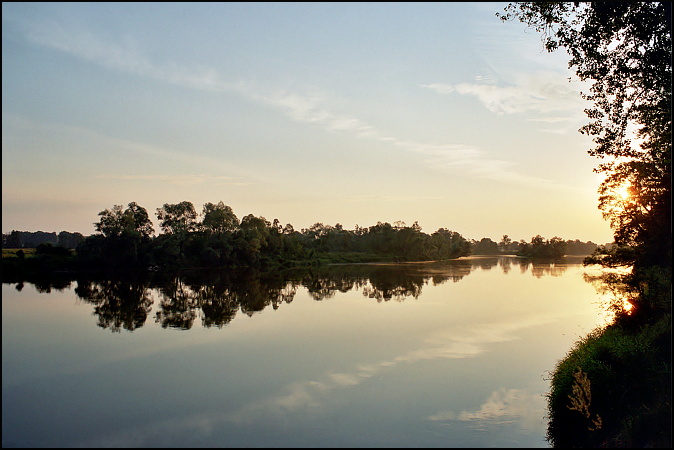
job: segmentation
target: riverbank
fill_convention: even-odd
[[[616,286],[624,298],[628,298],[634,308],[617,312],[614,323],[593,332],[577,342],[564,359],[559,362],[552,373],[550,392],[548,396],[549,422],[547,438],[553,447],[606,447],[633,448],[638,447],[671,448],[671,271],[651,268],[638,277],[639,282],[630,286]]]

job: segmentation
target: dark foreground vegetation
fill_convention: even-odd
[[[574,69],[580,79],[593,82],[589,92],[582,95],[594,105],[585,111],[591,121],[579,130],[592,137],[596,146],[588,151],[590,155],[601,158],[602,162],[595,170],[606,177],[599,187],[599,206],[614,231],[615,245],[611,248],[600,248],[585,262],[621,270],[603,277],[603,287],[614,296],[610,306],[615,313],[615,322],[579,340],[552,373],[548,402],[549,412],[548,440],[555,447],[671,447],[671,259],[671,136],[671,43],[672,15],[671,2],[519,2],[509,4],[500,17],[504,20],[515,18],[539,32],[548,52],[563,47],[570,55],[569,67]]]

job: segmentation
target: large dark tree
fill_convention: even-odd
[[[615,254],[612,263],[671,266],[671,2],[518,2],[507,5],[504,14],[497,14],[503,21],[515,18],[542,33],[544,43],[549,52],[563,47],[570,55],[569,67],[574,69],[580,79],[593,82],[590,91],[582,95],[594,105],[585,111],[590,120],[580,131],[592,137],[595,145],[588,153],[602,160],[595,171],[606,175],[599,188],[599,207],[612,226],[616,245],[629,249]]]
[[[570,55],[569,65],[581,79],[592,83],[589,91],[582,95],[593,104],[585,111],[590,121],[579,130],[592,137],[595,145],[588,152],[602,160],[595,171],[606,176],[599,188],[599,206],[614,231],[615,249],[601,250],[585,262],[600,262],[605,265],[631,265],[633,270],[625,277],[609,273],[607,288],[618,295],[615,322],[583,339],[557,366],[553,374],[548,402],[550,417],[547,438],[556,447],[671,447],[671,100],[671,2],[522,2],[508,5],[502,19],[516,18],[541,32],[546,48],[551,51],[563,46]],[[625,299],[634,307],[627,312],[621,304]],[[631,350],[623,351],[626,342],[633,342]]]

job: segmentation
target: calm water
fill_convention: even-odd
[[[578,257],[553,264],[530,264],[515,258],[475,257],[442,263],[348,266],[262,277],[254,273],[190,273],[180,277],[157,274],[152,280],[75,280],[62,286],[2,284],[2,446],[41,447],[329,447],[545,447],[547,374],[578,339],[608,319]]]

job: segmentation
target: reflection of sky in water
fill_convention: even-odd
[[[117,446],[466,446],[545,447],[547,373],[576,340],[600,323],[594,288],[582,279],[582,266],[548,267],[496,266],[470,270],[460,278],[437,283],[426,281],[418,298],[381,302],[364,294],[365,288],[353,289],[317,301],[301,286],[291,304],[238,316],[223,328],[163,329],[151,319],[133,332],[111,333],[95,326],[91,305],[79,301],[70,290],[41,295],[27,287],[21,292],[3,284],[3,441],[4,445]]]

